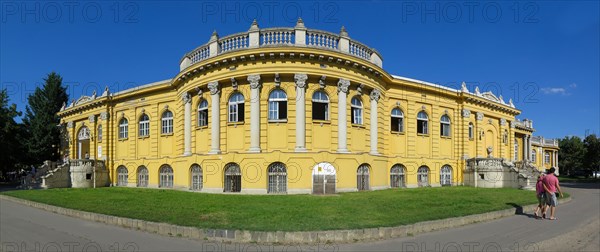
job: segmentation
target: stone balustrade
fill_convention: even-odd
[[[182,59],[180,63],[180,72],[194,64],[216,56],[235,51],[256,48],[270,47],[289,46],[316,48],[341,52],[370,62],[382,68],[382,58],[377,51],[357,41],[350,39],[344,27],[342,27],[340,34],[337,34],[325,31],[305,28],[300,18],[294,28],[273,28],[259,29],[255,20],[248,31],[234,34],[219,38],[216,32],[213,33],[209,42],[186,54]]]
[[[547,147],[557,147],[559,146],[558,139],[546,139],[540,136],[534,136],[531,138],[531,142],[540,146]]]

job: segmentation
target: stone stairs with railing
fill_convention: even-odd
[[[519,188],[526,190],[535,190],[537,180],[538,176],[542,173],[534,164],[528,161],[515,161],[515,167],[519,175],[519,179],[523,179],[522,183],[518,183],[522,186]]]

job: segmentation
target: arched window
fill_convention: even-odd
[[[329,120],[329,98],[325,92],[321,91],[317,91],[313,94],[312,99],[312,116],[313,120]]]
[[[451,186],[452,184],[452,169],[449,165],[445,165],[441,168],[440,175],[440,182],[442,186]]]
[[[451,131],[450,125],[451,127],[450,119],[447,115],[443,115],[440,119],[440,135],[446,137],[450,137]]]
[[[468,134],[469,140],[473,140],[474,138],[474,127],[473,123],[469,122],[468,129]]]
[[[128,138],[128,121],[126,118],[122,118],[119,123],[119,139],[124,139]]]
[[[506,145],[508,145],[508,132],[509,131],[505,130],[503,136],[503,143]]]
[[[128,171],[126,167],[124,166],[119,166],[117,169],[117,186],[127,186],[128,180]]]
[[[363,106],[362,102],[359,98],[355,97],[354,96],[351,100],[351,123],[353,124],[357,124],[362,125],[363,123]]]
[[[268,120],[272,121],[283,120],[287,119],[287,95],[283,90],[279,89],[274,89],[269,95],[268,103],[269,102]]]
[[[102,125],[98,125],[97,132],[98,132],[97,134],[97,138],[98,142],[102,142],[103,134],[102,129]]]
[[[161,134],[172,134],[173,132],[173,113],[169,110],[165,110],[167,111],[164,111],[161,117],[161,126],[162,124],[161,130]]]
[[[173,170],[170,166],[165,164],[160,167],[159,172],[159,187],[164,188],[173,188]]]
[[[286,168],[284,164],[280,162],[276,162],[269,165],[268,170],[268,193],[287,193],[287,172]]]
[[[423,111],[422,111],[418,113],[417,118],[417,133],[420,134],[428,134],[428,115]]]
[[[365,164],[363,164],[358,167],[357,174],[357,188],[359,191],[368,190],[370,189],[369,180],[369,166]]]
[[[394,132],[403,132],[404,130],[404,126],[403,128],[404,122],[404,115],[402,111],[398,108],[394,108],[391,112],[391,131]]]
[[[418,186],[421,187],[429,186],[429,182],[428,178],[429,168],[425,166],[420,166],[422,167],[418,168],[417,174],[417,178]]]
[[[198,117],[197,126],[200,127],[204,127],[208,125],[208,102],[204,99],[202,99],[199,104],[198,107]]]
[[[148,169],[144,166],[139,166],[137,172],[137,187],[148,187],[149,175]]]
[[[243,122],[244,120],[244,97],[241,93],[237,92],[232,95],[229,100],[228,112],[229,116],[228,121],[231,122]]]
[[[147,114],[143,114],[140,116],[139,127],[139,135],[140,137],[144,137],[149,136],[149,124],[150,120]]]
[[[224,192],[240,192],[241,190],[241,173],[239,165],[235,163],[230,163],[225,166],[224,188]]]
[[[203,173],[202,168],[197,164],[195,164],[191,166],[190,171],[191,178],[190,189],[194,191],[198,191],[202,189],[203,187]]]
[[[519,147],[518,142],[515,141],[514,148],[514,159],[515,161],[518,160],[518,151]]]
[[[531,159],[535,164],[537,156],[536,150],[532,150],[531,155]]]
[[[390,186],[393,188],[401,188],[405,187],[405,167],[400,164],[396,164],[391,168],[390,173]]]

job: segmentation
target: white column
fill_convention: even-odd
[[[221,153],[220,146],[220,109],[219,102],[220,96],[219,83],[216,81],[208,83],[207,85],[210,91],[211,97],[211,150],[208,152],[211,154],[217,154]]]
[[[185,92],[182,96],[182,100],[184,103],[184,151],[183,156],[187,156],[191,155],[191,98],[190,94],[186,93]]]
[[[528,135],[527,140],[528,148],[527,146],[528,150],[528,160],[531,160],[531,155],[532,151],[531,144],[531,135]]]
[[[347,99],[346,94],[347,96],[350,84],[350,81],[346,79],[339,79],[338,84],[338,148],[337,152],[349,152],[347,148],[347,112],[346,114]]]
[[[306,119],[305,106],[306,108],[305,95],[306,81],[308,77],[307,74],[295,74],[294,77],[296,88],[296,143],[295,152],[306,152],[306,146],[305,144],[306,140],[305,136],[306,130]]]
[[[379,154],[378,151],[378,101],[381,95],[380,91],[376,89],[374,89],[370,94],[371,107],[370,118],[370,145],[371,149],[370,154],[375,155]]]
[[[251,92],[250,96],[251,114],[250,122],[251,130],[250,129],[251,136],[251,140],[250,145],[249,152],[261,152],[260,145],[260,90],[261,86],[260,81],[260,75],[250,75],[246,78],[250,83]]]
[[[554,165],[555,166],[552,166],[556,168],[558,165],[558,151],[553,152],[555,153],[554,156],[555,156],[554,161]]]

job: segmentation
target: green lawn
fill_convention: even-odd
[[[265,231],[298,231],[352,229],[402,225],[431,220],[468,215],[511,208],[515,205],[524,205],[536,203],[535,192],[507,188],[489,189],[466,187],[455,187],[408,189],[394,189],[378,191],[346,193],[328,196],[302,195],[232,195],[195,193],[171,190],[124,188],[113,187],[94,189],[63,189],[7,191],[2,194],[63,207],[117,216],[203,228],[252,230]]]
[[[576,183],[600,183],[600,178],[595,178],[589,177],[591,178],[579,177],[568,177],[558,176],[559,182]]]

